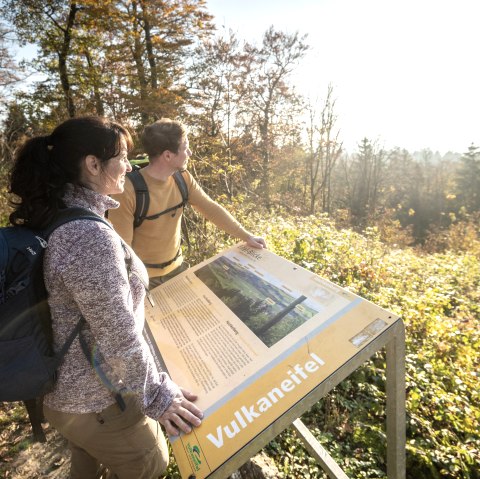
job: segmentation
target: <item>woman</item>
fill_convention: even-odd
[[[101,222],[82,219],[62,225],[51,234],[44,260],[44,276],[49,298],[54,334],[54,350],[59,349],[82,316],[86,321],[80,336],[86,346],[83,351],[80,338],[76,338],[60,366],[54,390],[44,398],[45,417],[69,442],[72,453],[71,478],[95,479],[101,463],[120,479],[159,477],[168,466],[168,449],[158,422],[172,435],[190,431],[192,426],[199,426],[202,413],[192,402],[197,396],[180,388],[163,372],[158,371],[143,337],[145,283],[149,280],[144,266],[131,249],[125,246],[112,228]],[[127,130],[118,124],[99,117],[85,117],[67,120],[56,128],[50,136],[31,138],[17,154],[11,177],[10,191],[19,198],[10,219],[13,224],[25,224],[32,228],[43,228],[51,222],[58,210],[64,207],[84,207],[103,217],[107,209],[116,208],[120,205],[107,195],[123,192],[126,172],[132,170],[126,156],[132,145],[132,139]],[[92,362],[88,360],[84,351],[92,350]],[[120,389],[122,393],[121,399],[116,403],[115,394]],[[126,260],[132,264],[127,273]]]

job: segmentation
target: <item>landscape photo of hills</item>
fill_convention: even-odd
[[[319,311],[305,304],[306,296],[295,297],[289,292],[262,278],[241,264],[233,261],[226,257],[221,257],[195,271],[195,275],[252,331],[259,337],[266,346],[271,347],[284,337],[318,313]]]

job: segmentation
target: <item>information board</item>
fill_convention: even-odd
[[[265,249],[257,250],[240,243],[191,268],[152,291],[154,306],[146,301],[146,312],[151,346],[160,367],[168,372],[176,384],[198,394],[197,406],[205,412],[202,425],[190,433],[170,438],[174,454],[182,477],[206,478],[249,442],[353,357],[372,340],[399,319],[395,315]]]

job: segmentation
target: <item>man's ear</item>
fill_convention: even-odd
[[[169,163],[172,157],[172,152],[169,150],[165,150],[164,152],[164,156],[167,162]]]
[[[93,176],[98,176],[101,172],[101,168],[100,161],[96,156],[92,155],[88,155],[85,157],[84,164],[85,162],[85,167],[88,173]]]

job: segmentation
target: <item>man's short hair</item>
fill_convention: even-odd
[[[170,151],[173,153],[177,153],[181,143],[187,136],[187,129],[181,122],[167,118],[163,118],[144,128],[141,138],[142,145],[149,157],[153,157],[161,155],[165,151]]]

